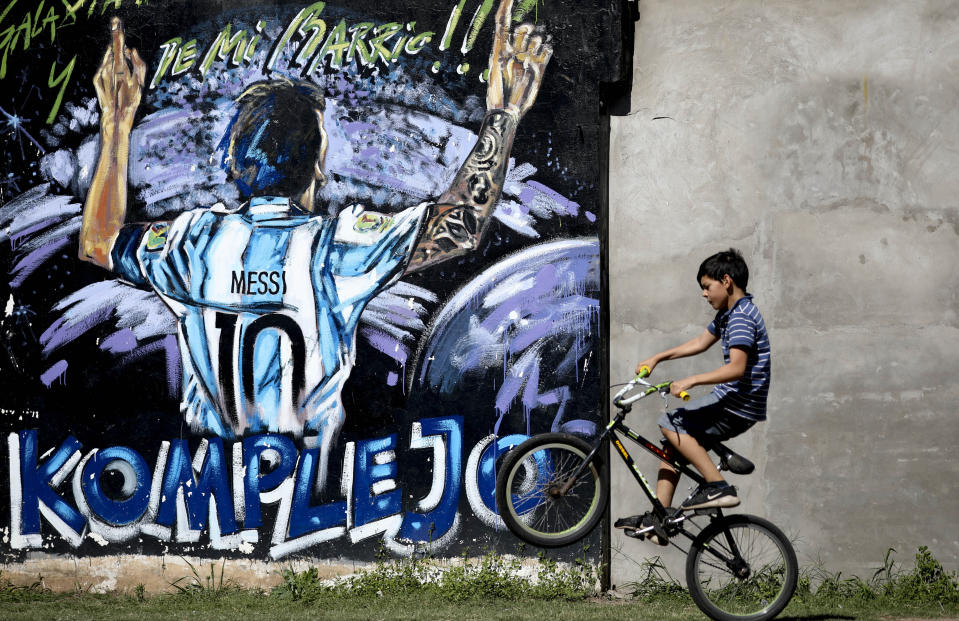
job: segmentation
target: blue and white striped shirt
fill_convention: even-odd
[[[128,283],[153,288],[176,315],[183,370],[182,411],[193,430],[229,438],[268,431],[291,432],[298,436],[341,424],[344,414],[339,394],[354,364],[357,324],[364,307],[378,293],[400,278],[417,240],[427,210],[426,203],[393,215],[378,214],[354,205],[333,219],[302,212],[286,198],[255,198],[235,212],[220,205],[184,212],[171,223],[153,223],[145,232],[142,225],[124,226],[112,253],[115,272]]]
[[[736,302],[732,309],[719,312],[707,328],[710,333],[720,338],[725,363],[729,363],[731,347],[741,348],[747,352],[746,370],[740,380],[717,385],[712,391],[720,400],[727,412],[756,421],[766,420],[766,404],[771,374],[771,356],[770,345],[764,321],[759,311],[752,301],[752,295],[748,294]]]

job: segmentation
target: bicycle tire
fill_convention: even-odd
[[[707,616],[718,621],[766,621],[775,617],[785,608],[794,593],[798,578],[798,564],[794,550],[790,542],[780,529],[767,520],[751,515],[740,514],[723,517],[712,522],[695,538],[688,553],[686,567],[686,579],[690,594],[697,605]],[[738,558],[746,565],[733,561],[732,566],[715,556],[720,553],[735,559],[728,538],[733,539],[739,552]],[[743,572],[744,565],[747,569],[742,576],[737,576],[736,571]]]
[[[497,476],[496,497],[498,511],[509,530],[522,540],[541,547],[561,547],[582,539],[591,532],[602,517],[607,503],[606,467],[598,452],[584,472],[564,496],[551,495],[548,491],[558,489],[566,480],[564,476],[572,473],[590,453],[592,447],[580,438],[564,433],[548,433],[535,436],[517,446],[508,453]]]

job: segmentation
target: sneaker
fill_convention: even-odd
[[[628,536],[635,536],[630,531],[635,531],[650,527],[655,525],[656,519],[650,511],[644,514],[631,516],[617,520],[613,527],[626,529]],[[637,536],[644,537],[648,540],[658,545],[663,546],[668,545],[668,540],[662,538],[653,531]]]
[[[709,508],[725,508],[734,507],[740,504],[740,502],[735,487],[724,481],[719,481],[705,484],[699,488],[693,496],[683,503],[682,508],[686,510]]]
[[[648,513],[647,514],[635,515],[618,519],[613,526],[616,528],[624,528],[637,529],[642,528],[642,524],[644,519]]]

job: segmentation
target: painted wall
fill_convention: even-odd
[[[910,563],[918,545],[927,545],[949,569],[959,568],[959,542],[954,532],[959,506],[953,483],[959,476],[956,370],[959,366],[957,310],[957,176],[959,8],[955,3],[913,0],[892,2],[680,1],[643,0],[636,34],[631,115],[612,119],[610,190],[611,379],[627,378],[639,360],[699,334],[713,316],[694,281],[698,265],[708,255],[733,245],[744,252],[751,270],[750,288],[770,330],[774,365],[768,420],[733,443],[759,464],[755,475],[731,477],[745,500],[740,510],[769,517],[795,538],[800,561],[868,578],[892,546],[899,561]],[[675,556],[613,532],[613,583],[638,579],[640,563],[650,555]],[[713,369],[722,362],[717,350],[696,358],[662,365],[656,375],[665,379]],[[635,514],[641,499],[622,469],[613,484],[613,516]],[[662,405],[634,412],[629,420],[652,434]]]
[[[520,551],[494,510],[493,479],[496,456],[529,434],[558,428],[588,433],[601,421],[602,374],[600,241],[604,210],[606,140],[599,114],[599,83],[621,79],[620,25],[620,3],[516,1],[501,22],[493,2],[117,2],[8,4],[0,19],[4,170],[0,185],[0,297],[4,306],[0,384],[2,561],[11,565],[44,556],[192,555],[201,558],[370,560],[384,547],[394,554]],[[236,97],[253,82],[281,76],[324,87],[323,125],[328,141],[322,190],[313,195],[316,234],[293,259],[277,236],[255,248],[240,234],[221,233],[246,210],[243,185],[230,182],[222,164]],[[100,174],[102,114],[92,82],[108,50],[101,88],[113,85],[111,18],[121,16],[126,45],[144,60],[142,96],[130,133],[127,222],[161,222],[129,238],[130,255],[113,255],[113,272],[78,259],[78,237],[103,222],[82,223]],[[524,49],[518,73],[544,67],[511,102],[532,104],[517,126],[511,151],[484,122],[493,75],[487,72],[492,46],[520,46],[509,31],[530,22],[547,41]],[[441,231],[451,238],[482,231],[467,253],[403,274],[425,238],[443,251]],[[424,207],[442,196],[451,204],[495,202],[487,222],[437,225]],[[186,228],[183,214],[197,207],[208,228]],[[503,164],[503,179],[479,165],[487,158]],[[383,240],[405,227],[407,237],[389,246]],[[290,211],[275,216],[270,226],[287,227]],[[310,300],[305,319],[290,299]],[[316,259],[319,246],[329,243],[328,263]],[[122,80],[137,70],[131,55]],[[294,277],[308,262],[312,277]],[[263,207],[244,222],[267,217]]]

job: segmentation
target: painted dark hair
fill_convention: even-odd
[[[749,276],[748,268],[740,251],[734,248],[717,253],[704,260],[700,266],[697,276],[697,284],[700,284],[703,276],[707,276],[714,280],[721,280],[724,275],[728,274],[736,285],[745,292],[747,287]]]
[[[221,165],[245,197],[258,196],[293,196],[303,191],[314,179],[314,165],[319,159],[322,146],[322,138],[315,111],[324,109],[324,91],[312,83],[281,79],[254,83],[237,98],[235,114],[220,145],[223,155]]]

